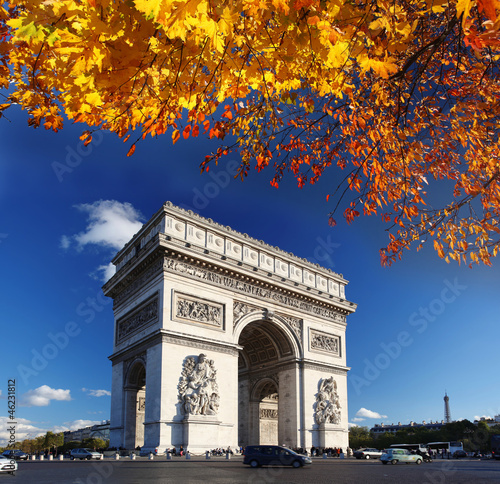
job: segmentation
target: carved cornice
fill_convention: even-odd
[[[305,361],[301,362],[301,368],[308,370],[315,370],[323,372],[327,372],[339,375],[345,376],[350,369],[349,367],[340,367],[336,365],[331,365],[327,363],[318,362],[308,360],[310,361]]]
[[[306,297],[281,288],[272,284],[247,277],[225,269],[220,268],[211,264],[196,265],[195,261],[177,254],[177,257],[165,257],[163,267],[164,271],[181,275],[185,277],[219,287],[226,288],[234,292],[250,296],[301,311],[309,313],[340,324],[345,324],[348,311],[332,305],[320,302],[312,298]]]
[[[256,239],[245,233],[238,232],[230,227],[218,223],[209,218],[206,218],[190,210],[186,210],[167,201],[140,230],[134,237],[113,259],[113,263],[118,265],[134,251],[139,240],[141,249],[163,229],[163,222],[165,215],[173,217],[181,222],[195,225],[223,236],[228,236],[232,239],[248,244],[284,259],[289,259],[300,265],[316,272],[321,272],[346,284],[346,282],[342,275],[322,266],[283,250],[278,247],[270,245],[261,240]]]

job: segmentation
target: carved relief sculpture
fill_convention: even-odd
[[[176,294],[175,307],[175,316],[179,319],[196,322],[198,322],[221,328],[223,327],[223,306],[220,304],[210,303],[190,297]]]
[[[333,377],[326,379],[322,379],[319,386],[319,391],[316,398],[315,420],[317,424],[327,423],[334,424],[339,424],[341,416],[341,408],[339,398],[337,392],[337,384]]]
[[[158,321],[158,297],[155,297],[153,300],[134,310],[132,313],[117,321],[117,341],[121,342],[136,332],[153,323]]]
[[[340,356],[340,339],[339,337],[316,331],[311,329],[310,338],[310,346],[311,350],[316,351],[320,351],[329,353],[336,356]]]
[[[178,385],[179,397],[185,415],[216,415],[218,411],[220,398],[218,387],[216,380],[216,371],[213,360],[208,360],[205,354],[200,354],[196,360],[194,357],[188,357],[185,361],[181,376],[181,380]]]
[[[265,408],[261,408],[260,411],[260,418],[267,419],[278,419],[278,410],[274,409]]]

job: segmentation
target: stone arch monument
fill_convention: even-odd
[[[202,453],[211,448],[261,443],[286,445],[292,447],[348,447],[346,340],[346,318],[357,306],[345,299],[346,280],[340,275],[167,202],[113,259],[117,272],[103,287],[105,295],[112,298],[115,321],[112,374],[110,446],[164,451],[169,448],[182,446],[194,453]]]

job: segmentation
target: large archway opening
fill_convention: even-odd
[[[238,343],[241,348],[238,363],[239,369],[238,401],[239,405],[238,442],[241,447],[252,444],[280,444],[285,436],[284,421],[284,401],[280,392],[280,375],[282,364],[288,360],[294,360],[294,349],[289,338],[279,326],[271,321],[263,320],[253,322],[245,326],[240,335]]]
[[[145,413],[146,391],[146,370],[143,361],[137,361],[132,364],[127,376],[124,388],[125,407],[124,438],[124,445],[126,449],[135,449],[144,445],[144,429]]]

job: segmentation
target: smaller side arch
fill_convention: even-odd
[[[146,362],[142,356],[133,359],[129,364],[125,375],[124,382],[124,388],[140,388],[144,387],[146,383],[145,379],[146,375]]]
[[[124,447],[130,449],[144,446],[144,426],[146,407],[146,394],[147,390],[146,381],[146,362],[142,355],[133,359],[130,363],[125,374],[123,383],[124,435]]]

